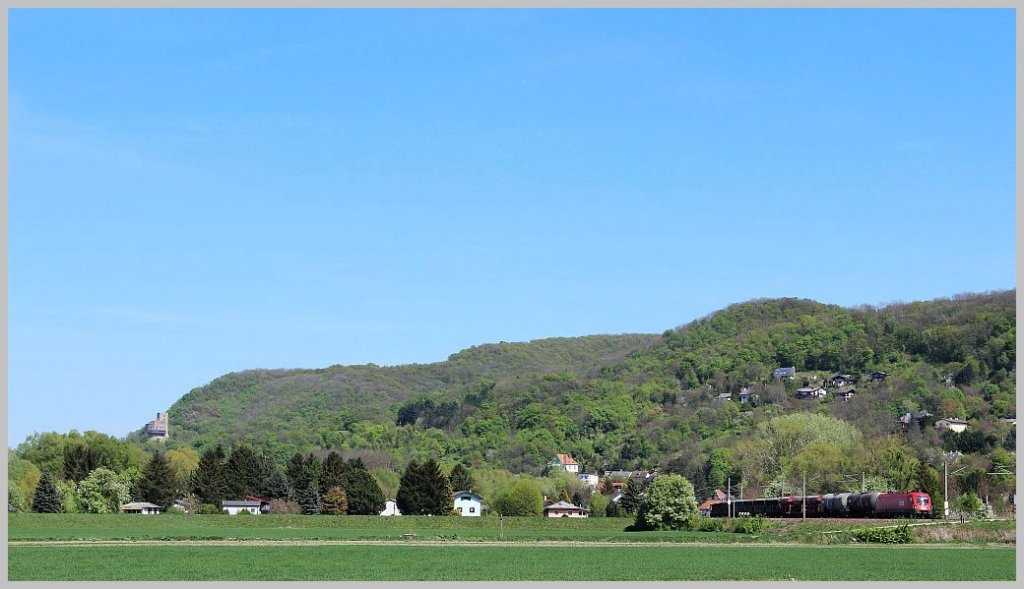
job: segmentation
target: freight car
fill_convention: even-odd
[[[930,495],[916,491],[907,493],[846,493],[806,496],[788,496],[782,497],[739,500],[731,502],[732,515],[736,517],[754,516],[759,515],[766,517],[802,517],[805,507],[807,517],[851,517],[855,518],[890,517],[909,517],[928,518],[932,517],[932,507]],[[730,504],[724,501],[711,504],[710,509],[710,517],[728,517]]]

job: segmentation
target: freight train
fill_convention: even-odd
[[[714,517],[728,517],[730,508],[734,517],[758,516],[773,517],[801,517],[806,504],[806,517],[855,518],[888,518],[903,517],[926,518],[932,517],[932,507],[930,495],[916,491],[905,493],[848,493],[807,496],[792,496],[769,498],[736,500],[729,503],[722,501],[711,505],[709,516]]]

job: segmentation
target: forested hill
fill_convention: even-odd
[[[426,395],[436,398],[458,398],[473,387],[535,375],[560,372],[588,378],[606,366],[618,364],[628,355],[646,349],[660,340],[656,335],[604,335],[570,338],[553,338],[521,343],[502,343],[476,346],[452,355],[444,362],[386,367],[373,365],[349,366],[337,365],[322,369],[252,370],[228,374],[189,392],[170,408],[173,442],[202,447],[211,442],[230,442],[243,439],[265,449],[278,448],[282,457],[287,449],[306,449],[330,446],[338,441],[338,435],[359,422],[381,423],[394,422],[400,403],[413,396]]]
[[[950,445],[931,425],[941,416],[968,420],[978,452],[1013,443],[1007,418],[1015,416],[1015,290],[932,301],[850,309],[798,299],[759,300],[735,305],[660,335],[599,336],[476,346],[435,364],[388,367],[336,366],[319,370],[257,370],[229,374],[190,392],[171,407],[172,446],[245,441],[283,460],[293,452],[322,449],[359,450],[383,464],[399,465],[415,457],[537,473],[555,452],[567,452],[587,467],[651,468],[661,466],[704,477],[716,448],[756,462],[754,449],[783,415],[822,414],[869,440],[901,435],[923,461]],[[839,372],[860,377],[851,400],[837,400],[830,378]],[[797,399],[796,390],[805,385],[823,385],[831,392],[823,398]],[[933,417],[902,430],[897,418],[907,412],[924,410]],[[774,381],[771,372],[782,365],[796,367],[795,380]],[[739,402],[744,388],[751,402]]]

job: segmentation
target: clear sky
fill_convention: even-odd
[[[1015,287],[1015,32],[1013,10],[14,10],[9,18],[9,438],[12,447],[34,431],[94,430],[123,437],[192,389],[228,372],[256,368],[435,362],[471,345],[557,336],[663,331],[739,301],[789,295],[848,306],[926,299]]]

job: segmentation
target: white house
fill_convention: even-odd
[[[221,504],[222,509],[230,515],[236,515],[241,512],[245,512],[256,515],[261,513],[261,507],[262,503],[259,501],[223,500]]]
[[[544,513],[545,517],[562,517],[587,518],[587,509],[561,501],[558,502],[544,507]]]
[[[599,478],[596,474],[584,473],[577,473],[578,479],[589,485],[592,488],[596,489],[599,483]]]
[[[963,420],[954,418],[946,418],[944,419],[940,419],[936,421],[935,426],[938,429],[947,429],[955,432],[956,433],[961,433],[967,429],[967,422]]]
[[[160,514],[162,510],[162,507],[148,502],[131,502],[121,506],[121,511],[125,513],[152,514]]]
[[[805,387],[801,388],[796,391],[796,396],[798,399],[802,399],[810,397],[819,398],[823,398],[827,392],[823,387],[815,387]]]
[[[469,491],[461,491],[453,494],[454,508],[461,516],[468,516],[477,517],[481,515],[482,501],[481,497]]]
[[[557,454],[555,458],[548,463],[548,466],[552,468],[561,468],[568,472],[579,473],[580,466],[569,454]]]
[[[394,499],[387,499],[385,505],[385,509],[379,514],[382,516],[400,516],[401,514]]]

